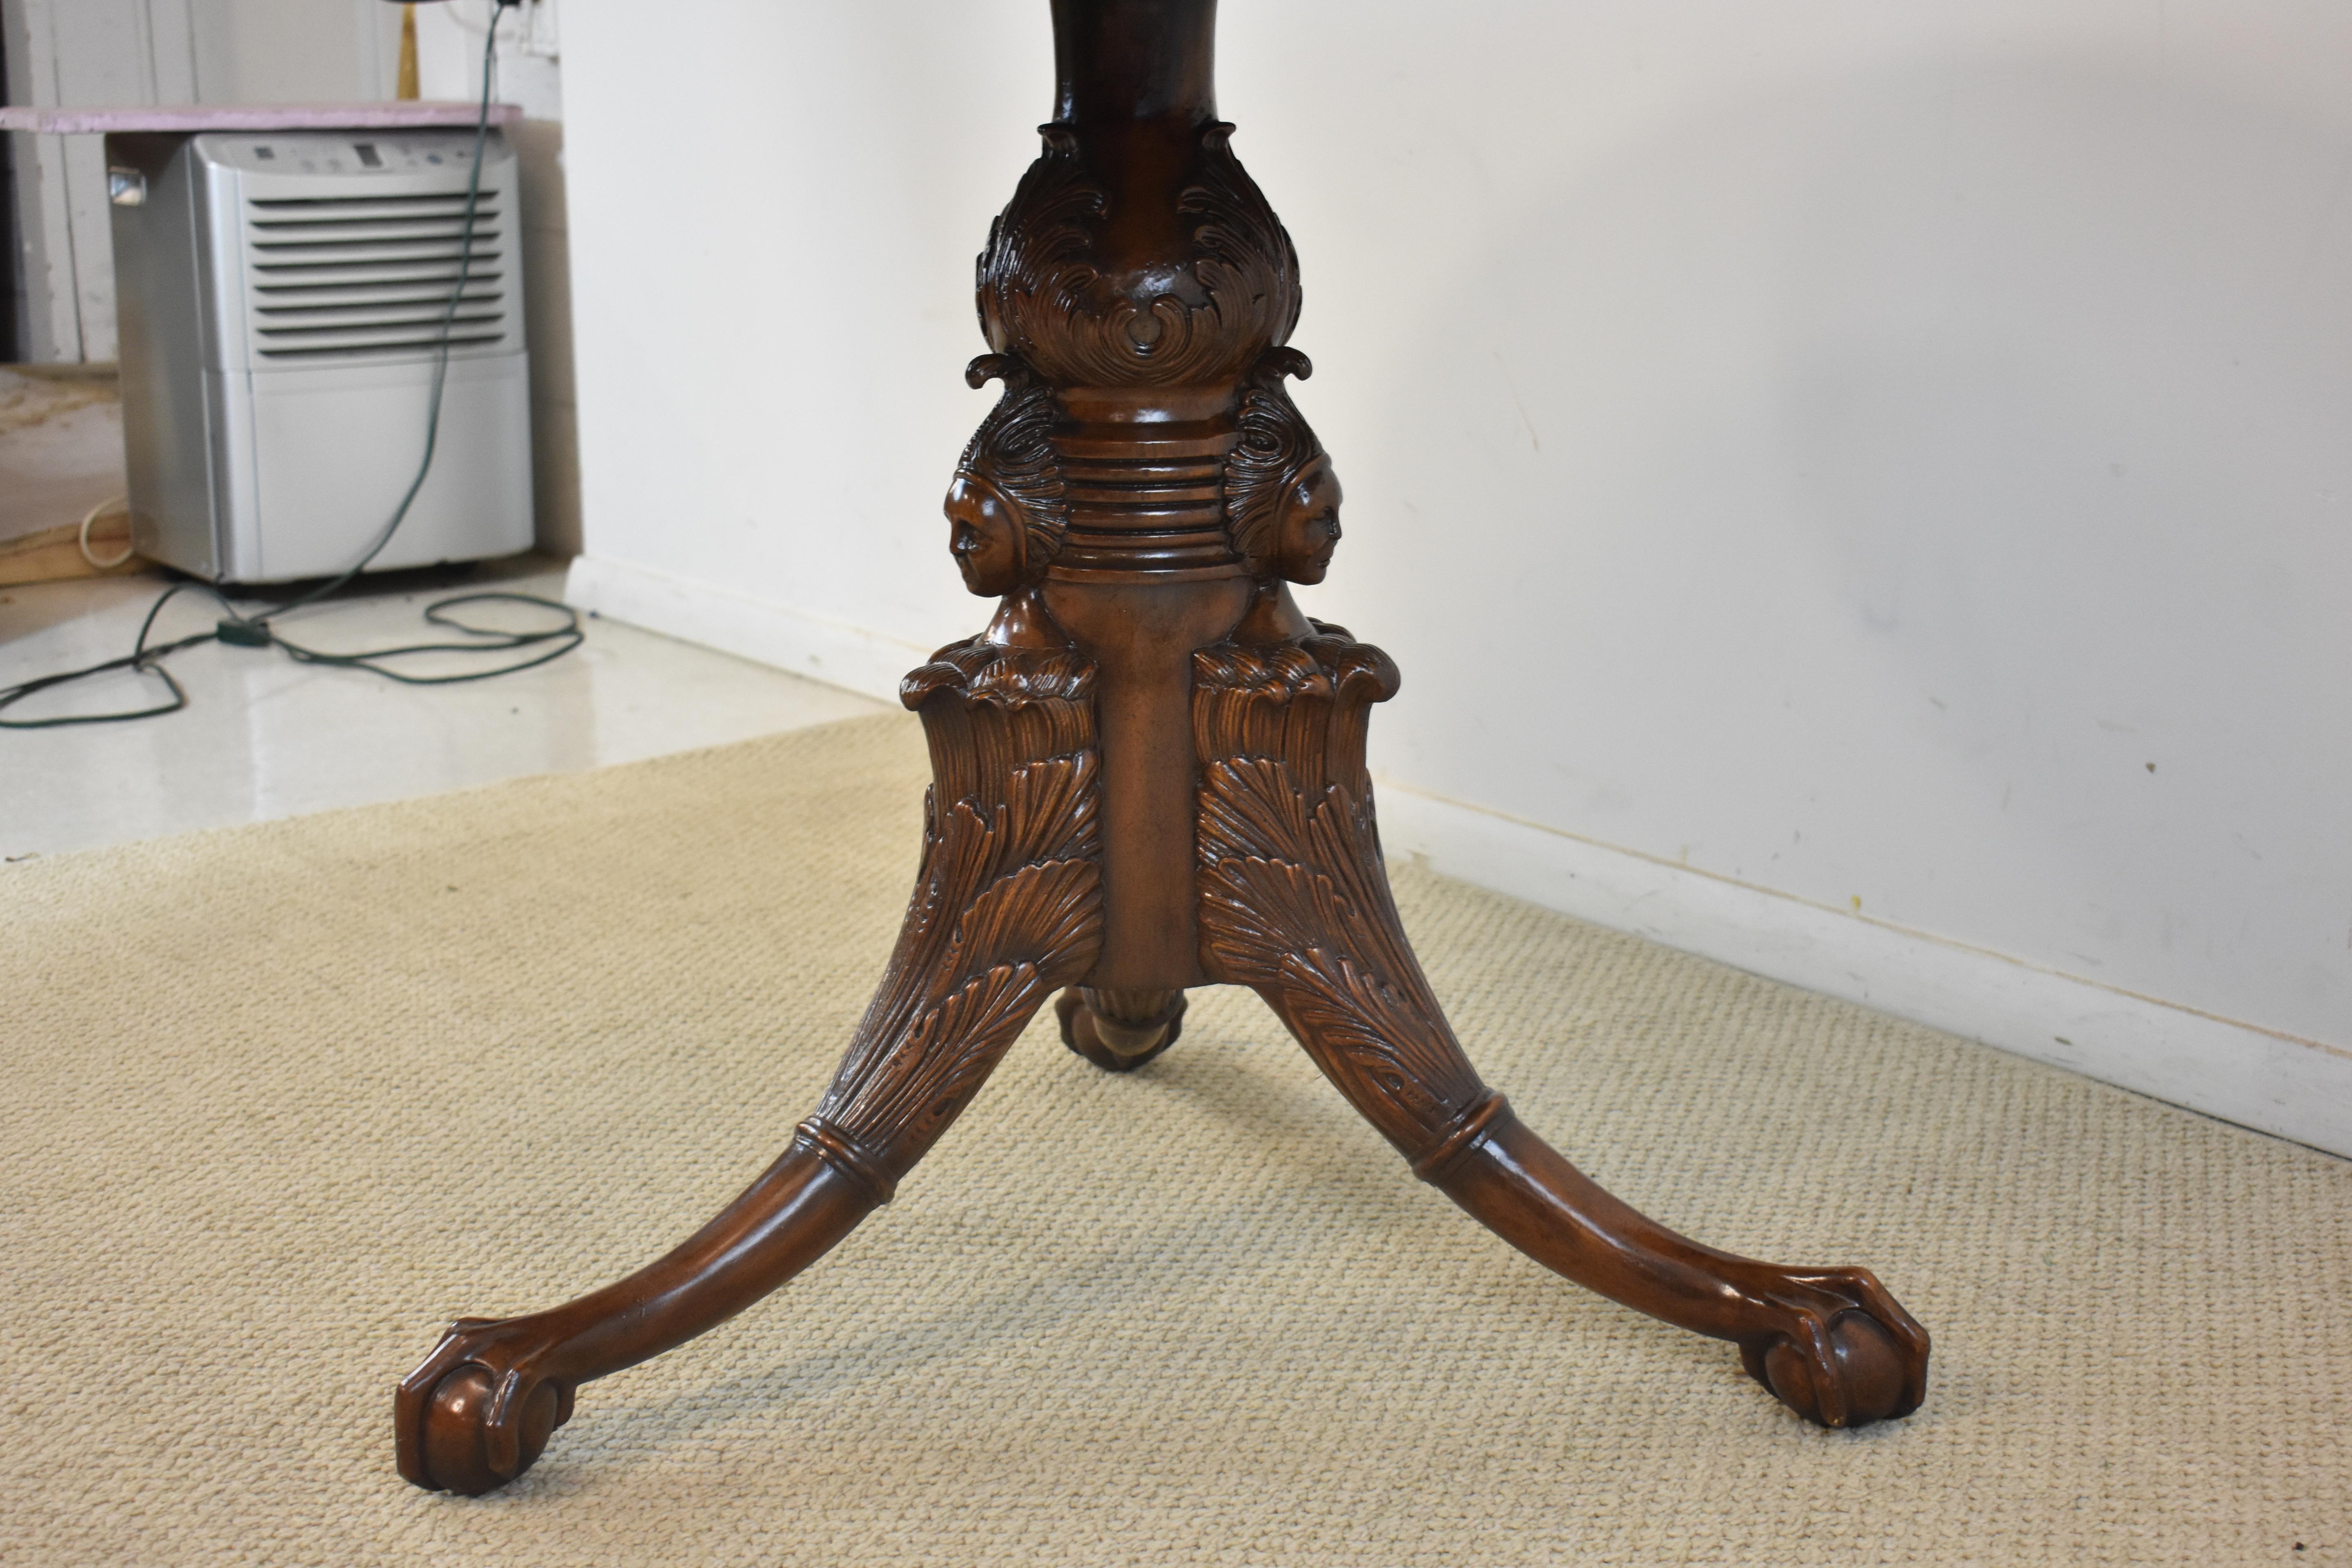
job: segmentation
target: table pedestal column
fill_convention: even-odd
[[[1098,1067],[1129,1070],[1175,1043],[1187,987],[1225,982],[1256,988],[1350,1103],[1427,1179],[1497,1235],[1566,1278],[1679,1326],[1735,1342],[1755,1379],[1803,1416],[1836,1427],[1908,1414],[1924,1397],[1928,1335],[1864,1268],[1783,1268],[1688,1241],[1611,1197],[1526,1128],[1464,1057],[1412,952],[1387,888],[1363,758],[1368,711],[1399,684],[1387,656],[1299,613],[1286,584],[1321,581],[1340,535],[1337,475],[1286,388],[1312,368],[1287,342],[1301,304],[1292,242],[1232,152],[1212,90],[1214,0],[1054,0],[1059,89],[1054,121],[979,260],[979,308],[989,349],[966,377],[1004,388],[960,461],[947,499],[950,547],[969,588],[998,602],[987,628],[907,677],[901,695],[923,718],[934,767],[922,871],[896,951],[832,1087],[780,1160],[718,1217],[657,1263],[562,1308],[507,1320],[461,1320],[396,1393],[398,1468],[415,1484],[478,1495],[522,1474],[571,1414],[577,1387],[709,1330],[811,1264],[876,1207],[949,1126],[1036,1010],[1056,992],[1065,1041]]]

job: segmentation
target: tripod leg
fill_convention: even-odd
[[[783,1155],[717,1217],[654,1265],[557,1309],[506,1320],[461,1319],[395,1392],[396,1455],[401,1474],[417,1486],[478,1495],[520,1477],[571,1414],[576,1385],[642,1362],[707,1331],[774,1289],[828,1250],[881,1203],[968,1103],[1042,1002],[1094,966],[1101,931],[1091,667],[1067,652],[995,648],[977,641],[950,648],[908,679],[902,695],[922,713],[934,763],[921,874],[888,968],[827,1093]]]
[[[1406,1157],[1416,1173],[1528,1256],[1575,1282],[1675,1325],[1738,1343],[1747,1370],[1791,1409],[1826,1426],[1843,1426],[1909,1414],[1924,1398],[1929,1337],[1865,1268],[1790,1268],[1723,1253],[1684,1237],[1613,1198],[1517,1121],[1501,1096],[1485,1086],[1451,1033],[1404,937],[1386,881],[1361,755],[1365,707],[1395,690],[1395,671],[1383,656],[1326,628],[1293,646],[1206,649],[1195,662],[1195,711],[1203,776],[1199,831],[1202,966],[1213,977],[1255,986],[1353,1106]]]

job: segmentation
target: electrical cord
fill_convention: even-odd
[[[131,654],[75,670],[35,679],[0,691],[0,710],[39,691],[119,668],[128,668],[159,677],[173,694],[170,701],[144,709],[97,715],[73,715],[35,720],[0,720],[0,727],[25,729],[61,727],[74,724],[124,721],[176,712],[187,706],[186,693],[160,660],[164,657],[205,643],[223,639],[217,627],[149,650],[145,640],[163,605],[183,590],[193,587],[209,594],[235,616],[235,607],[206,584],[175,584],[155,601],[142,623]]]
[[[127,505],[127,496],[116,496],[101,501],[86,511],[80,521],[78,533],[78,544],[80,554],[90,566],[103,573],[128,563],[135,553],[135,545],[126,545],[121,553],[109,560],[101,560],[93,552],[90,543],[90,530],[98,519],[119,505]]]
[[[512,592],[476,592],[436,600],[424,613],[427,623],[452,628],[475,641],[432,641],[342,655],[291,643],[270,625],[271,618],[318,602],[350,584],[383,552],[404,520],[433,467],[455,321],[470,276],[495,67],[498,15],[521,0],[494,0],[492,25],[486,31],[481,92],[461,228],[457,276],[440,321],[427,405],[425,447],[417,470],[394,512],[359,560],[341,574],[258,615],[244,614],[210,584],[181,583],[167,589],[150,608],[130,655],[0,689],[0,711],[40,691],[118,669],[160,678],[172,695],[170,700],[134,710],[28,720],[0,716],[0,728],[34,729],[129,721],[176,712],[187,707],[187,694],[161,660],[207,642],[254,647],[278,647],[298,662],[362,670],[410,685],[453,684],[489,679],[546,664],[585,641],[576,611],[551,599]],[[166,603],[191,589],[208,595],[227,613],[210,629],[151,647],[146,641]],[[429,653],[508,651],[552,644],[528,658],[487,669],[435,675],[415,675],[378,661]],[[454,606],[492,602],[518,603],[550,609],[565,617],[563,626],[515,633],[475,625],[446,613]],[[83,525],[85,554],[89,519]]]

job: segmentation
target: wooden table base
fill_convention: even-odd
[[[1395,694],[1399,673],[1381,651],[1299,614],[1286,584],[1320,581],[1339,537],[1339,481],[1285,386],[1311,367],[1286,342],[1301,307],[1296,252],[1215,119],[1212,81],[1214,0],[1053,0],[1059,88],[1056,115],[979,261],[979,310],[990,349],[967,376],[1005,387],[961,460],[948,499],[951,547],[970,588],[1000,602],[985,633],[943,649],[901,686],[926,727],[934,770],[920,878],[889,965],[830,1089],[779,1161],[714,1220],[648,1268],[559,1308],[508,1320],[461,1320],[396,1391],[398,1469],[416,1485],[478,1495],[522,1474],[570,1415],[576,1388],[710,1330],[809,1266],[882,1203],[959,1114],[1031,1017],[1057,990],[1064,1040],[1097,1067],[1129,1069],[1176,1042],[1187,987],[1234,983],[1258,990],[1340,1091],[1423,1178],[1526,1254],[1573,1281],[1674,1324],[1738,1343],[1748,1372],[1789,1407],[1831,1427],[1909,1414],[1924,1396],[1929,1337],[1864,1268],[1785,1268],[1693,1243],[1613,1199],[1522,1125],[1455,1042],[1410,948],[1387,887],[1363,757],[1369,707]]]

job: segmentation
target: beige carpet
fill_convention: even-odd
[[[644,1261],[695,1226],[771,1159],[828,1076],[892,935],[913,867],[923,761],[912,722],[887,718],[627,767],[5,868],[0,1082],[0,1560],[12,1563],[2352,1563],[2352,1164],[1406,869],[1399,899],[1463,1038],[1526,1118],[1622,1195],[1711,1242],[1794,1260],[1869,1262],[1937,1335],[1930,1402],[1915,1419],[1852,1435],[1807,1428],[1741,1378],[1729,1348],[1671,1331],[1549,1277],[1414,1182],[1244,993],[1199,993],[1180,1047],[1132,1079],[1098,1074],[1036,1026],[897,1202],[800,1281],[698,1343],[583,1391],[579,1415],[520,1486],[479,1502],[415,1492],[392,1470],[389,1390],[451,1315],[541,1307]]]

